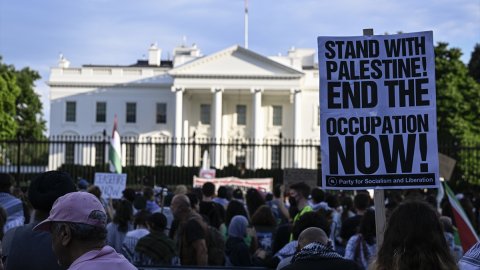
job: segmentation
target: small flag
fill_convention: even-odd
[[[109,158],[110,172],[120,174],[122,173],[121,156],[121,149],[120,136],[117,130],[117,115],[115,115],[113,128],[112,135],[109,148]]]
[[[444,181],[445,188],[445,192],[451,205],[454,218],[457,229],[459,234],[462,247],[464,251],[468,250],[475,244],[479,241],[478,235],[476,233],[466,214],[463,209],[460,203],[455,196],[453,192]]]

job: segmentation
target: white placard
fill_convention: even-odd
[[[432,31],[424,32],[390,35],[342,37],[318,37],[319,55],[322,174],[322,186],[327,189],[359,189],[432,188],[438,186],[438,159],[434,52]]]
[[[102,192],[102,197],[106,199],[112,198],[113,199],[118,199],[122,198],[122,191],[126,188],[126,184],[127,174],[103,173],[95,173],[95,177],[94,184],[99,187]]]

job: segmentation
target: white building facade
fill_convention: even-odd
[[[148,60],[141,60],[130,66],[115,66],[85,65],[81,67],[70,67],[68,61],[62,57],[58,67],[52,68],[49,80],[51,109],[50,132],[51,136],[103,136],[105,131],[110,135],[116,114],[120,135],[137,141],[178,142],[207,139],[216,143],[239,141],[261,145],[265,142],[288,138],[295,144],[309,140],[311,144],[319,144],[319,115],[318,68],[314,62],[315,49],[291,49],[286,56],[266,57],[238,45],[203,57],[196,46],[188,47],[183,46],[175,49],[173,60],[161,60],[161,50],[154,44],[149,49]],[[165,165],[186,166],[192,153],[178,145],[168,149],[154,150],[148,155],[137,145],[133,146],[122,144],[123,165],[140,165],[155,166],[160,151]],[[75,151],[73,163],[94,165],[98,160],[99,147],[90,146],[95,149],[81,149],[77,146],[65,144],[65,149],[57,149],[50,156],[50,163],[58,164],[66,161],[70,152]],[[270,168],[275,154],[270,151],[265,151],[253,146],[243,162],[251,169]],[[216,147],[208,148],[212,166],[218,168],[238,162],[239,150]],[[308,159],[295,157],[306,155],[295,149],[293,168],[317,168],[318,152],[310,153]],[[203,148],[193,154],[200,158]],[[107,155],[102,147],[101,155]]]

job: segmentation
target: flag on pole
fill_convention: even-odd
[[[451,205],[452,211],[457,229],[459,234],[462,247],[464,251],[468,250],[475,244],[480,240],[462,207],[460,203],[455,196],[453,192],[449,187],[446,182],[444,182],[445,188],[445,192]]]
[[[112,135],[109,147],[109,162],[110,172],[120,174],[122,173],[121,156],[121,149],[120,136],[117,130],[117,115],[115,115],[113,128]]]

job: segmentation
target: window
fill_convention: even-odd
[[[136,123],[136,103],[126,103],[126,123]]]
[[[131,143],[127,143],[126,146],[126,160],[125,162],[126,166],[130,166],[135,165],[135,144]]]
[[[282,106],[273,106],[273,115],[272,122],[273,126],[281,126],[282,124]]]
[[[236,106],[237,120],[237,125],[246,125],[246,105],[238,105]]]
[[[156,106],[156,123],[159,124],[165,124],[167,120],[167,104],[165,103],[157,103]]]
[[[74,164],[75,148],[75,144],[73,143],[66,143],[65,146],[65,164]]]
[[[66,103],[66,122],[75,122],[76,120],[76,102],[74,101],[69,101],[67,102]]]
[[[96,166],[100,165],[104,165],[105,159],[105,144],[103,143],[96,143],[95,146],[95,164]]]
[[[106,102],[97,102],[96,105],[96,122],[101,123],[105,123],[106,121]]]
[[[201,123],[206,125],[210,124],[211,112],[211,108],[210,104],[201,104],[200,107],[200,121]]]
[[[166,156],[165,153],[166,149],[165,144],[156,144],[155,147],[155,166],[162,166],[166,164],[165,160]]]
[[[271,169],[280,169],[281,157],[281,150],[279,146],[273,146],[271,149]]]

